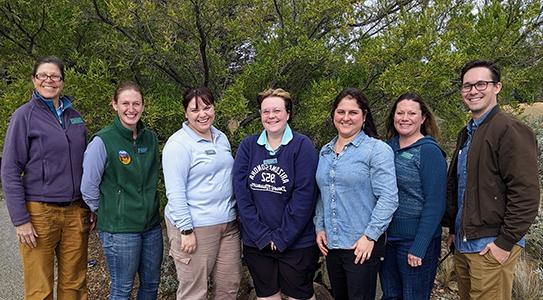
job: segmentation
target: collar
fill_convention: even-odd
[[[113,125],[125,139],[132,141],[134,140],[133,137],[133,131],[123,126],[118,116],[116,116],[113,122]],[[138,139],[141,135],[145,127],[140,119],[137,124],[137,137]]]
[[[45,98],[35,90],[34,89],[32,97],[39,100],[49,108],[52,112],[56,112],[58,110],[54,107],[53,100],[54,99],[49,99]],[[65,112],[64,111],[72,106],[71,102],[69,98],[65,96],[61,96],[59,99],[59,106],[58,111],[59,109],[61,112]]]
[[[182,126],[182,130],[192,139],[197,142],[204,141],[210,142],[198,134],[189,126],[188,121],[184,121]],[[211,126],[211,128],[212,141],[215,144],[220,135],[220,131],[213,126]]]
[[[265,130],[262,131],[257,141],[257,144],[264,146],[269,151],[271,155],[273,155],[283,146],[288,144],[293,138],[293,133],[288,123],[287,123],[282,137],[281,142],[278,148],[274,150],[269,144],[267,139],[267,135]]]
[[[345,147],[350,144],[354,145],[355,147],[359,147],[362,142],[368,137],[363,130],[361,130],[354,139],[345,145]],[[327,144],[327,146],[329,149],[331,151],[335,153],[335,145],[338,139],[338,136],[335,136],[332,140],[332,141]]]
[[[467,129],[470,134],[472,133],[485,122],[488,118],[488,117],[498,106],[496,105],[490,110],[485,113],[479,118],[475,120],[476,119],[472,119],[468,122]]]

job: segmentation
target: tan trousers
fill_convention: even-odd
[[[86,300],[88,296],[86,279],[87,265],[87,255],[89,228],[89,211],[82,201],[75,202],[69,206],[63,207],[44,203],[27,201],[27,209],[31,217],[31,222],[37,233],[37,247],[32,249],[20,243],[19,247],[23,264],[25,295],[26,300],[53,300],[54,258],[56,254],[58,264],[57,300]]]
[[[186,299],[207,299],[208,277],[212,277],[214,299],[236,299],[240,284],[241,276],[241,265],[240,236],[237,221],[217,225],[194,228],[197,243],[196,252],[188,254],[181,251],[181,233],[166,217],[167,232],[170,243],[169,255],[173,257],[176,267],[179,284],[177,292],[177,300]]]
[[[521,252],[521,247],[515,245],[512,249],[509,257],[502,265],[496,260],[489,250],[483,257],[477,253],[464,254],[456,252],[454,256],[455,268],[457,276],[460,300],[511,300],[512,296],[512,284],[516,263]]]

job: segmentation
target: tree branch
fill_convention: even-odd
[[[209,83],[209,68],[206,50],[207,44],[206,34],[202,24],[201,16],[201,12],[199,4],[195,1],[190,1],[193,3],[195,16],[196,20],[196,26],[198,31],[198,35],[200,40],[199,46],[199,50],[202,64],[204,76],[204,80],[203,85],[208,87]]]
[[[283,45],[284,41],[285,27],[284,20],[278,3],[277,0],[273,0],[274,7],[277,14],[279,18],[280,28],[281,26],[280,44]]]

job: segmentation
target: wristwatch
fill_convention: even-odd
[[[192,229],[185,230],[181,230],[181,234],[184,235],[189,235],[193,233],[193,229],[191,228]]]

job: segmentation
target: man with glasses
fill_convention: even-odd
[[[531,129],[523,123],[501,111],[497,103],[497,96],[502,88],[499,69],[493,62],[477,60],[469,62],[461,69],[461,96],[472,117],[468,124],[460,132],[449,170],[448,181],[447,211],[442,223],[449,228],[448,245],[454,244],[456,251],[454,257],[455,266],[461,299],[490,299],[494,300],[511,299],[512,293],[512,280],[516,262],[525,243],[524,237],[538,212],[540,194],[539,189],[536,139]]]

